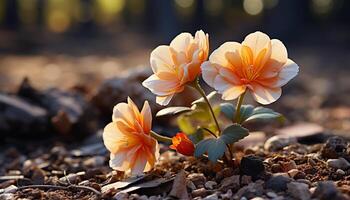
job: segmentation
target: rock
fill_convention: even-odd
[[[247,155],[249,156],[245,156],[241,159],[240,168],[241,173],[245,175],[252,176],[253,180],[257,180],[257,176],[261,175],[265,170],[264,164],[263,163],[263,159],[254,155]]]
[[[176,198],[181,199],[190,199],[188,193],[187,194],[186,181],[186,175],[184,170],[181,170],[176,176],[171,190],[169,195]]]
[[[233,169],[231,168],[224,168],[224,169],[217,173],[216,172],[215,180],[218,182],[220,182],[223,178],[228,177],[233,175]]]
[[[290,160],[285,162],[280,162],[280,164],[282,168],[283,172],[287,172],[293,169],[296,169],[297,167],[297,166],[294,160]]]
[[[246,199],[251,199],[258,196],[262,196],[262,195],[264,192],[263,181],[259,180],[258,181],[250,183],[249,185],[245,186],[238,190],[236,194],[235,194],[233,198],[236,199],[240,199],[243,197],[248,198]]]
[[[348,170],[346,169],[350,168],[350,164],[347,160],[343,158],[338,158],[340,159],[328,159],[327,161],[327,165],[333,168],[337,169]]]
[[[266,200],[264,198],[260,197],[255,197],[253,198],[249,199],[251,200]]]
[[[342,156],[346,153],[348,142],[341,137],[337,136],[332,136],[334,137],[329,138],[321,150],[321,155],[323,158],[334,159],[335,159]]]
[[[192,190],[192,191],[197,189],[193,182],[189,180],[187,180],[186,185],[186,186]]]
[[[312,182],[306,179],[298,179],[295,181],[302,183],[304,183],[310,186],[311,186],[312,183],[310,183]]]
[[[333,181],[323,181],[322,182],[318,182],[317,186],[315,190],[312,195],[313,198],[316,198],[322,200],[330,200],[328,199],[337,200],[345,200],[345,199],[342,194],[338,191]]]
[[[192,191],[191,195],[192,193],[192,197],[203,197],[207,196],[210,192],[211,191],[208,191],[204,188],[199,188],[201,189],[197,189],[193,191]]]
[[[298,179],[304,179],[306,175],[305,174],[304,172],[300,171],[297,169],[293,169],[289,171],[288,170],[288,174],[291,178]]]
[[[341,169],[337,169],[336,172],[336,174],[343,176],[347,173]]]
[[[266,188],[274,190],[276,192],[281,192],[286,190],[287,188],[287,184],[291,182],[292,180],[292,179],[283,175],[274,175],[264,184],[266,184]]]
[[[213,194],[212,194],[202,199],[205,200],[218,200],[219,198],[217,194],[215,193]]]
[[[214,187],[218,184],[214,181],[207,181],[205,184],[205,188],[210,189],[210,190],[214,189]]]
[[[264,149],[270,151],[277,151],[282,149],[287,146],[291,144],[295,144],[297,141],[295,137],[289,137],[276,135],[270,138],[266,141],[264,145]]]
[[[277,130],[276,134],[290,137],[295,137],[299,143],[311,145],[312,144],[323,143],[329,137],[328,135],[323,132],[325,132],[324,128],[317,124],[313,123],[301,123],[290,126]]]
[[[297,199],[302,200],[309,200],[311,197],[311,195],[307,184],[296,182],[292,182],[287,184],[287,191],[289,195]]]
[[[231,198],[233,194],[231,189],[228,189],[226,193],[224,194],[222,194],[220,195],[223,200],[226,200],[231,199]]]
[[[197,186],[204,186],[204,185],[206,181],[206,176],[205,178],[204,174],[200,173],[193,173],[189,174],[187,178],[194,183],[197,188],[199,187]]]
[[[237,189],[240,187],[240,176],[238,175],[233,175],[233,176],[225,178],[221,181],[221,185],[220,190],[225,191],[228,189],[236,190]]]
[[[2,94],[0,92],[0,136],[5,138],[10,137],[19,137],[30,138],[41,137],[49,131],[49,121],[48,114],[45,108],[35,105],[29,102],[22,98],[10,95]]]
[[[5,188],[4,189],[3,193],[15,193],[18,187],[14,185],[11,185]]]
[[[250,176],[244,175],[242,176],[241,177],[241,185],[247,185],[252,182],[252,177]]]
[[[236,145],[244,147],[244,149],[254,146],[258,144],[262,144],[266,139],[266,134],[263,132],[258,131],[256,132],[250,132],[250,134],[248,136],[234,144]]]
[[[15,199],[15,195],[11,193],[3,193],[5,194],[0,194],[0,200],[11,200]]]
[[[129,193],[127,193],[120,192],[116,194],[113,198],[113,199],[118,200],[128,200],[129,195],[127,194]]]
[[[275,198],[279,196],[275,193],[273,192],[267,192],[266,195],[271,198]]]

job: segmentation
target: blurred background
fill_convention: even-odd
[[[330,127],[350,131],[350,83],[349,79],[350,33],[350,1],[342,0],[222,0],[71,0],[0,0],[0,90],[5,92],[14,91],[25,77],[28,77],[34,87],[41,89],[56,87],[63,89],[82,86],[92,89],[97,87],[105,80],[119,75],[129,69],[141,66],[148,67],[150,51],[160,44],[169,44],[172,38],[181,32],[192,32],[202,29],[210,35],[211,52],[225,41],[242,41],[247,34],[258,30],[267,33],[270,37],[282,40],[288,48],[289,56],[300,66],[301,74],[286,87],[281,102],[273,107],[283,107],[281,112],[288,112],[292,119],[312,121],[323,124],[333,117],[338,122],[341,117],[341,123]]]

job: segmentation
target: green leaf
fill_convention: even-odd
[[[222,112],[225,116],[226,117],[231,120],[233,119],[235,111],[235,108],[233,104],[229,103],[221,103],[220,106]]]
[[[242,105],[240,111],[240,121],[239,121],[240,123],[244,121],[252,115],[254,111],[254,106],[250,105]]]
[[[208,153],[208,157],[210,161],[215,162],[221,157],[224,155],[226,149],[226,145],[225,144],[221,139],[211,138],[209,139],[207,139],[203,140],[196,145],[196,148],[194,154],[196,157],[200,157],[202,155],[207,152]]]
[[[284,118],[283,115],[277,112],[276,112],[271,109],[262,107],[255,107],[252,113],[248,118],[244,120],[244,123],[256,121],[266,121],[277,120],[281,122],[283,122]]]
[[[220,137],[219,138],[227,144],[231,144],[240,140],[249,135],[249,131],[238,124],[234,124],[224,129]]]
[[[169,107],[164,109],[163,109],[159,111],[156,115],[158,117],[168,115],[173,115],[182,113],[192,111],[192,109],[188,107]]]
[[[177,118],[177,123],[181,131],[187,134],[192,134],[196,132],[196,130],[192,125],[192,124],[189,119],[189,118],[183,115],[182,115]]]
[[[188,136],[193,143],[196,144],[201,141],[202,141],[204,137],[204,133],[203,130],[198,128],[196,132],[192,134],[188,135]]]

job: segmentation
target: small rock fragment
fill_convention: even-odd
[[[15,199],[15,195],[11,193],[2,193],[4,194],[0,194],[0,200],[11,200]]]
[[[289,160],[291,161],[281,162],[280,164],[284,172],[287,172],[293,169],[296,169],[297,167],[297,166],[294,160]]]
[[[292,144],[296,143],[297,141],[295,137],[292,137],[280,136],[277,135],[270,138],[266,141],[264,145],[264,149],[270,151],[276,151],[280,150],[289,145]]]
[[[321,181],[323,182],[318,182],[317,186],[313,194],[312,195],[313,198],[316,198],[322,200],[331,200],[329,199],[336,200],[341,200],[345,199],[341,193],[339,192],[334,183],[335,182],[329,181]]]
[[[342,176],[346,174],[346,172],[341,169],[337,169],[336,171],[336,175],[337,174]]]
[[[228,189],[226,193],[224,194],[222,194],[220,195],[223,200],[231,199],[231,198],[233,194],[231,189]]]
[[[267,192],[266,195],[271,198],[276,198],[278,195],[274,192]]]
[[[240,184],[240,176],[238,175],[233,175],[233,176],[225,178],[221,181],[221,185],[220,190],[224,191],[228,189],[232,189],[234,190],[239,188]]]
[[[321,150],[321,156],[324,158],[335,159],[341,156],[346,153],[348,142],[341,137],[337,136],[332,136],[334,137],[329,138],[326,143]]]
[[[180,199],[189,199],[189,196],[187,192],[186,183],[186,175],[184,170],[181,170],[176,176],[173,184],[172,189],[170,193],[170,196]]]
[[[217,184],[215,181],[207,181],[205,184],[205,188],[212,190]]]
[[[245,186],[238,190],[236,194],[234,195],[234,199],[240,199],[244,197],[247,199],[251,199],[258,196],[262,196],[262,195],[264,192],[263,181],[259,180],[258,181],[250,183],[249,185]]]
[[[206,176],[205,178],[204,174],[200,173],[191,173],[193,174],[189,174],[187,178],[193,182],[198,189],[198,186],[204,186],[204,185],[206,181]]]
[[[199,188],[201,189],[197,189],[193,191],[192,191],[191,195],[192,193],[192,197],[203,197],[207,196],[210,192],[208,191],[204,188]]]
[[[284,191],[287,189],[287,184],[292,181],[292,179],[283,175],[273,175],[266,183],[266,188],[274,190],[275,192],[279,192]]]
[[[129,193],[127,193],[120,192],[116,194],[113,198],[113,199],[118,200],[128,200],[129,195],[127,194]]]
[[[218,200],[219,198],[217,194],[215,193],[213,194],[206,196],[208,197],[203,198],[203,200]]]
[[[296,182],[290,182],[292,183],[288,183],[287,186],[288,190],[287,191],[289,195],[297,199],[302,200],[309,200],[311,196],[309,189],[307,184]]]
[[[258,175],[262,174],[265,170],[264,164],[263,163],[263,159],[254,155],[249,155],[243,157],[240,164],[240,170],[242,173],[243,174],[250,176],[252,176],[253,180],[257,178]]]
[[[348,170],[346,169],[350,168],[350,164],[346,159],[342,158],[337,158],[339,159],[328,159],[327,161],[327,165],[333,168],[337,169]]]
[[[197,189],[193,182],[189,180],[187,180],[186,184],[188,188],[190,188],[192,191]]]
[[[83,160],[83,165],[87,166],[85,167],[89,167],[93,168],[103,166],[105,161],[105,157],[103,156],[95,156],[91,157],[87,159],[84,162]]]

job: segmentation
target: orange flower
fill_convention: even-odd
[[[157,95],[156,102],[161,105],[167,105],[175,94],[183,91],[185,84],[194,80],[200,74],[200,67],[203,62],[207,60],[209,47],[208,35],[201,31],[197,31],[194,38],[190,33],[182,33],[180,34],[172,40],[169,46],[162,45],[153,50],[150,57],[150,63],[154,74],[143,82],[143,86],[149,89],[153,93]]]
[[[247,90],[249,90],[256,101],[262,104],[269,104],[277,100],[281,95],[281,87],[298,74],[299,69],[298,65],[288,58],[287,49],[280,40],[274,39],[271,40],[267,35],[261,32],[250,33],[241,44],[236,42],[227,42],[222,45],[211,54],[208,61],[202,64],[202,72],[205,82],[222,94],[222,99],[227,100],[235,99]]]
[[[192,156],[194,152],[195,147],[191,140],[187,137],[187,135],[183,133],[177,133],[172,139],[172,143],[173,143],[170,147],[170,148],[175,150],[180,153],[187,156]]]
[[[150,135],[152,119],[151,111],[147,101],[145,102],[141,112],[129,97],[127,103],[120,103],[115,106],[113,110],[112,121],[104,128],[103,137],[104,143],[106,147],[110,152],[110,166],[114,169],[121,171],[126,171],[131,170],[131,174],[139,174],[151,170],[154,166],[159,156],[159,151],[158,142],[152,137]]]

